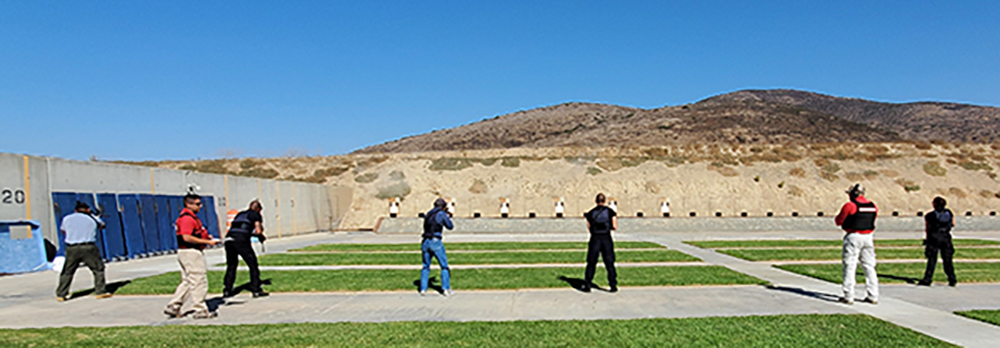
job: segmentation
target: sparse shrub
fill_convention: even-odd
[[[756,175],[754,178],[755,183],[756,182],[759,182],[760,180],[760,175]]]
[[[982,196],[984,198],[992,198],[994,195],[994,193],[988,190],[981,190],[980,192],[980,196]]]
[[[955,187],[951,187],[948,191],[948,194],[954,197],[961,198],[965,198],[968,196],[967,195],[964,191],[959,188]]]
[[[612,172],[620,169],[623,167],[620,160],[613,158],[601,158],[595,163],[597,167],[605,171]]]
[[[914,143],[914,145],[915,148],[921,150],[930,150],[932,147],[933,146],[929,143],[925,142],[918,142]]]
[[[479,179],[475,179],[471,186],[470,186],[468,190],[472,193],[478,194],[482,194],[488,192],[488,187],[485,182]]]
[[[937,176],[939,177],[947,175],[947,170],[940,166],[939,162],[932,161],[924,164],[923,169],[926,174],[933,176]]]
[[[913,192],[918,191],[922,188],[914,182],[906,179],[901,178],[897,180],[896,179],[896,183],[903,187],[906,192]]]
[[[409,185],[404,181],[400,181],[393,184],[379,188],[375,198],[383,199],[383,200],[391,198],[398,198],[402,199],[406,196],[411,193],[411,189]]]
[[[323,177],[338,176],[350,170],[352,166],[346,165],[340,165],[324,169],[318,169],[314,171],[313,176],[319,177]]]
[[[366,173],[355,177],[354,180],[359,183],[369,183],[373,182],[379,177],[378,173]]]
[[[396,170],[389,173],[388,178],[394,180],[402,180],[406,178],[405,174],[402,171]]]
[[[780,182],[777,186],[779,189],[784,187],[785,183],[785,181],[781,181],[783,182]]]
[[[215,160],[206,160],[197,162],[179,167],[179,169],[183,170],[187,170],[205,173],[224,174],[232,174],[225,168],[226,160],[222,159],[217,159]]]
[[[444,157],[433,160],[428,168],[429,170],[438,171],[446,171],[444,170],[456,171],[471,167],[472,163],[469,159],[463,158],[457,158]]]
[[[870,170],[865,170],[862,174],[866,179],[870,180],[874,179],[878,177],[879,173],[878,171]]]
[[[242,176],[259,178],[268,179],[272,179],[278,176],[279,172],[273,169],[269,168],[250,168],[237,173],[237,175]]]
[[[491,158],[482,159],[478,161],[481,164],[488,167],[494,165],[499,159],[495,157],[491,157]]]
[[[586,171],[587,174],[590,175],[595,175],[599,174],[603,172],[602,170],[596,167],[588,167]]]
[[[684,164],[688,159],[688,157],[682,156],[672,156],[665,159],[664,158],[664,163],[669,167],[674,167],[678,165]]]
[[[994,196],[999,199],[1000,199],[1000,191],[998,191]]]
[[[625,167],[634,167],[639,165],[643,163],[648,160],[648,158],[642,157],[627,157],[625,158],[621,158],[620,161],[622,166]]]
[[[806,174],[806,172],[803,168],[795,167],[797,168],[793,168],[789,171],[789,175],[791,176],[803,178]]]
[[[864,180],[866,178],[860,173],[853,172],[849,172],[845,174],[845,176],[849,181],[856,182]]]
[[[990,171],[994,168],[985,163],[980,163],[968,161],[959,162],[959,166],[967,170],[983,170]]]
[[[647,181],[644,186],[647,193],[657,194],[661,191],[659,185],[654,182],[649,182]]]
[[[706,167],[710,170],[715,171],[719,173],[725,177],[733,177],[738,176],[738,172],[731,167],[727,167],[723,164],[716,162],[712,162]]]
[[[263,161],[254,159],[255,158],[245,158],[239,162],[239,165],[242,170],[247,170],[251,168],[252,168],[265,163]]]
[[[790,196],[800,197],[804,196],[804,191],[798,187],[794,185],[789,185],[789,188],[787,192]]]
[[[520,163],[520,158],[518,157],[503,157],[501,161],[501,165],[505,167],[519,167]]]
[[[899,176],[899,174],[897,171],[891,170],[883,170],[879,172],[881,173],[881,174],[889,178],[894,178]]]

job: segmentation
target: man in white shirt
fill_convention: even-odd
[[[59,284],[56,291],[57,301],[62,302],[68,299],[71,282],[81,261],[93,272],[95,293],[98,299],[110,298],[111,294],[106,292],[104,270],[104,264],[98,248],[95,243],[97,230],[106,227],[100,218],[91,214],[90,208],[86,203],[76,202],[75,212],[64,217],[60,229],[65,235],[66,248],[65,253],[65,263],[59,278]]]

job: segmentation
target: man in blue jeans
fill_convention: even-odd
[[[446,297],[453,294],[450,285],[450,271],[444,246],[442,242],[442,233],[445,227],[449,230],[453,229],[453,224],[445,208],[447,204],[444,199],[438,198],[434,203],[434,208],[425,215],[423,239],[421,245],[423,264],[420,281],[419,293],[424,296],[428,287],[431,259],[433,257],[437,258],[441,271],[441,278],[443,293]]]

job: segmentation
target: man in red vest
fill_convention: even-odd
[[[204,300],[208,291],[207,273],[207,265],[204,257],[203,250],[206,245],[216,245],[219,241],[212,238],[196,214],[200,211],[202,206],[201,197],[193,193],[185,196],[183,200],[185,208],[181,212],[175,223],[178,248],[177,255],[181,270],[182,282],[178,285],[173,298],[163,312],[172,318],[181,317],[181,310],[185,302],[192,302],[195,313],[191,316],[196,319],[204,319],[216,317],[217,313],[210,311]]]
[[[873,235],[878,210],[874,203],[864,197],[865,188],[859,183],[854,185],[846,191],[850,199],[843,207],[834,222],[846,232],[843,242],[842,257],[843,266],[842,271],[844,296],[839,301],[846,304],[854,304],[856,278],[856,271],[859,259],[865,275],[865,286],[867,295],[863,302],[878,304],[878,280],[876,270],[876,256]]]

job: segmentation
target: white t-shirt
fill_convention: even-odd
[[[98,226],[105,224],[98,217],[85,214],[76,212],[64,217],[61,225],[61,229],[66,235],[65,240],[66,244],[75,244],[91,242],[96,242],[96,234]]]

